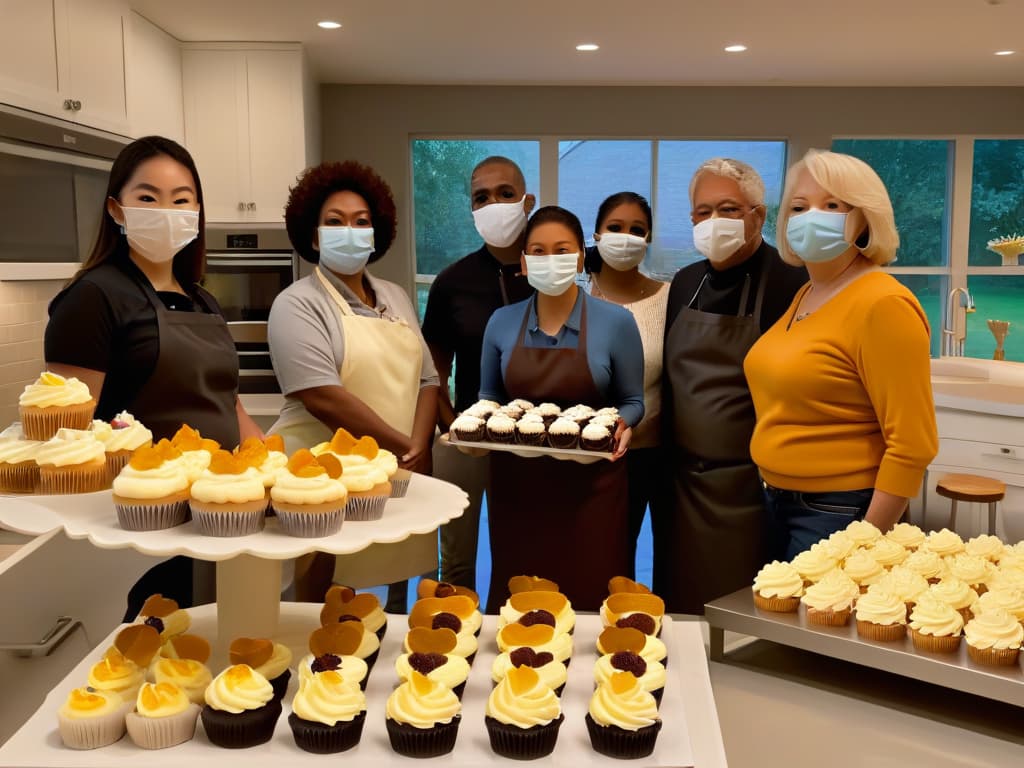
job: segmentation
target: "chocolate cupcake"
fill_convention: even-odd
[[[580,447],[585,450],[599,452],[611,452],[613,445],[613,441],[612,434],[607,427],[599,424],[589,424],[582,429],[580,436]]]
[[[548,443],[552,448],[561,449],[574,449],[578,446],[580,434],[580,429],[576,422],[569,419],[559,418],[548,427]]]
[[[564,719],[559,700],[552,689],[541,680],[536,670],[526,665],[509,669],[505,677],[492,691],[487,701],[485,721],[492,750],[500,756],[523,760],[531,760],[551,754],[555,747],[559,728]]]
[[[485,421],[481,418],[464,413],[455,419],[450,426],[450,434],[457,440],[469,442],[479,442],[483,440],[485,436]]]
[[[547,431],[542,419],[530,420],[520,419],[516,424],[516,438],[518,443],[527,446],[544,446],[547,438]]]
[[[451,752],[454,747],[461,718],[461,705],[455,693],[443,685],[413,670],[408,681],[401,684],[388,698],[386,706],[386,726],[392,749],[399,754],[410,757],[423,758],[440,756]]]
[[[205,696],[206,704],[201,713],[204,729],[210,741],[217,746],[228,748],[243,748],[255,746],[269,741],[282,710],[280,700],[275,698],[273,689],[266,679],[247,665],[241,664],[230,667],[216,677],[207,690]],[[245,708],[235,712],[238,701],[245,701]]]
[[[550,426],[561,414],[561,410],[558,405],[551,403],[542,403],[531,410],[543,418],[546,426]]]
[[[502,444],[509,444],[514,442],[516,438],[516,430],[515,421],[503,414],[498,413],[492,416],[487,420],[486,427],[487,439],[492,442]]]
[[[643,690],[638,679],[632,673],[620,671],[613,674],[610,679],[600,684],[591,699],[586,721],[593,748],[598,753],[618,759],[633,759],[648,756],[653,752],[656,740],[662,724],[654,696]]]

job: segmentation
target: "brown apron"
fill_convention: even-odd
[[[703,614],[703,603],[749,585],[763,561],[765,515],[759,474],[749,455],[749,444],[756,418],[741,362],[761,333],[759,324],[770,261],[766,259],[756,295],[753,315],[745,316],[751,276],[746,277],[737,316],[721,315],[692,309],[704,280],[687,307],[681,309],[666,336],[664,373],[674,419],[665,432],[670,438],[666,502],[651,513],[654,544],[653,590],[664,598],[668,612]]]
[[[600,461],[586,465],[544,457],[525,459],[502,451],[490,453],[490,475],[487,495],[492,565],[487,611],[495,614],[509,596],[507,580],[517,574],[536,575],[555,580],[577,610],[597,610],[607,594],[607,582],[613,576],[628,573],[629,555],[627,536],[628,497],[626,461]],[[564,406],[581,403],[597,408],[607,405],[594,383],[587,357],[587,319],[584,296],[577,348],[533,348],[524,344],[530,313],[527,309],[503,379],[509,399],[524,398],[536,402],[552,402]]]
[[[138,280],[156,313],[159,350],[156,365],[140,391],[126,408],[152,431],[155,440],[172,437],[182,424],[189,424],[204,436],[215,440],[229,451],[239,444],[239,431],[236,404],[238,389],[238,358],[234,343],[223,317],[211,311],[201,290],[194,297],[207,311],[169,311],[147,280]]]

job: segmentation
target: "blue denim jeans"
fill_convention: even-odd
[[[856,490],[811,493],[785,490],[765,485],[766,508],[771,529],[770,542],[773,558],[788,561],[820,540],[846,527],[855,520],[863,519],[874,492],[872,488]]]

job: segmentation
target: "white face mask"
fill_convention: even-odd
[[[598,234],[597,247],[602,260],[610,267],[618,271],[628,271],[638,266],[644,259],[648,245],[646,239],[632,234],[619,232],[606,232]]]
[[[129,245],[145,259],[154,263],[166,263],[198,236],[199,212],[188,210],[122,206],[124,221],[122,228],[126,235]]]
[[[320,264],[331,271],[343,275],[355,275],[364,269],[374,250],[374,231],[372,227],[363,227],[357,228],[342,226],[318,227]]]
[[[745,224],[743,219],[716,218],[708,218],[693,227],[693,239],[696,249],[712,263],[721,263],[737,252],[746,243],[745,232]]]
[[[525,255],[528,283],[539,292],[551,296],[559,296],[566,292],[574,282],[578,271],[579,253],[570,253],[568,254],[534,255]]]
[[[507,247],[514,244],[525,228],[527,222],[527,218],[524,207],[526,195],[520,201],[511,203],[493,203],[473,211],[474,223],[479,234],[487,244],[499,248]]]

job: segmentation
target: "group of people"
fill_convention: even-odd
[[[339,426],[371,436],[398,456],[402,467],[454,482],[470,495],[469,509],[441,530],[441,579],[474,588],[480,508],[486,493],[492,557],[489,609],[503,603],[509,576],[537,572],[555,580],[580,610],[597,609],[611,575],[632,574],[637,535],[649,507],[654,537],[654,588],[672,612],[700,613],[706,601],[747,585],[766,559],[789,557],[855,519],[865,518],[885,530],[899,520],[938,447],[929,379],[929,328],[912,293],[879,268],[894,259],[899,239],[887,190],[870,166],[851,156],[812,150],[788,172],[780,208],[775,249],[761,237],[766,213],[764,182],[750,165],[721,157],[701,164],[689,185],[694,244],[705,258],[680,270],[668,285],[640,271],[652,236],[652,209],[643,197],[629,190],[608,197],[598,211],[589,250],[581,221],[567,209],[537,205],[517,164],[504,157],[486,157],[470,175],[471,214],[484,244],[438,274],[431,288],[422,328],[403,288],[370,275],[367,266],[385,256],[395,236],[397,213],[391,189],[373,170],[356,162],[324,163],[304,172],[290,194],[284,216],[292,246],[317,268],[276,297],[269,320],[269,350],[286,404],[271,431],[283,435],[288,452],[322,442]],[[204,263],[202,192],[197,170],[185,149],[165,138],[147,136],[126,147],[112,169],[100,235],[89,261],[52,303],[44,353],[50,369],[85,380],[96,398],[98,419],[129,409],[163,438],[185,421],[227,446],[259,431],[238,402],[234,349],[215,301],[200,285]],[[582,464],[496,452],[481,458],[440,446],[436,437],[479,398],[505,402],[515,399],[618,409],[612,460]],[[300,599],[320,600],[336,569],[333,557],[307,557],[297,569]],[[391,608],[404,608],[404,584],[393,585]]]

